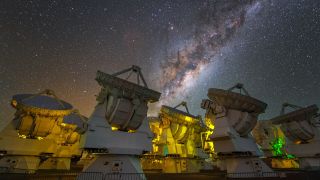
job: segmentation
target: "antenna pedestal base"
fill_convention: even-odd
[[[94,160],[84,168],[83,172],[87,172],[81,175],[81,173],[77,178],[77,180],[84,180],[88,177],[85,177],[87,173],[87,174],[99,172],[104,176],[104,179],[113,180],[117,180],[129,178],[133,178],[139,180],[146,180],[146,178],[141,167],[140,162],[139,156],[130,155],[98,154],[97,154]],[[132,177],[132,176],[136,176],[137,177]],[[124,177],[127,176],[129,177]]]
[[[272,171],[259,157],[253,157],[247,156],[249,157],[240,157],[226,158],[221,161],[220,167],[221,167],[225,168],[221,170],[227,170],[228,176],[230,178],[246,178],[267,177],[277,177],[277,174]]]

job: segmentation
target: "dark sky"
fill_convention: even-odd
[[[163,93],[161,103],[174,106],[184,99],[188,102],[192,112],[204,114],[199,108],[201,99],[206,98],[207,89],[211,87],[220,88],[228,88],[239,82],[243,83],[251,95],[267,103],[268,108],[262,119],[269,118],[279,113],[281,104],[287,102],[303,106],[320,102],[320,0],[295,0],[233,1],[218,0],[214,1],[200,0],[107,0],[102,1],[66,0],[33,0],[28,1],[2,0],[0,4],[0,118],[1,124],[12,119],[13,111],[9,104],[12,95],[19,93],[36,93],[44,89],[53,89],[59,97],[71,103],[85,115],[90,115],[96,102],[94,95],[98,93],[99,87],[94,78],[97,70],[112,73],[129,67],[133,64],[141,66],[144,75],[150,87]]]

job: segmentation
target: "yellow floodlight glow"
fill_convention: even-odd
[[[44,138],[39,136],[37,138],[38,140],[42,140]]]
[[[193,118],[189,117],[190,116],[185,116],[185,121],[189,122],[193,122]]]
[[[214,125],[210,119],[211,118],[205,118],[205,121],[206,125],[210,130],[210,131],[214,130]]]
[[[67,124],[63,123],[61,123],[61,126],[65,127]]]
[[[25,135],[19,135],[21,134],[17,135],[21,138],[26,139],[28,137]]]
[[[293,143],[297,144],[301,144],[303,142],[299,140]]]
[[[113,126],[111,127],[112,131],[116,131],[120,128]]]

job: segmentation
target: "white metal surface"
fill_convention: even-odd
[[[146,118],[148,109],[147,105],[148,103],[157,101],[160,97],[160,93],[149,89],[148,89],[144,81],[145,87],[139,85],[128,81],[117,77],[116,76],[131,70],[134,72],[139,73],[138,80],[139,76],[143,81],[143,77],[140,71],[140,68],[133,66],[133,67],[115,74],[111,75],[98,71],[96,80],[103,87],[97,98],[98,103],[96,106],[94,111],[88,121],[89,126],[87,131],[81,140],[82,149],[93,154],[94,159],[82,170],[85,172],[98,172],[107,173],[114,172],[116,168],[113,164],[117,161],[119,161],[117,172],[126,173],[142,173],[142,169],[140,164],[139,155],[151,151],[153,134],[151,133],[149,125]]]
[[[209,89],[208,96],[211,100],[204,100],[202,104],[207,111],[207,117],[210,117],[215,127],[211,138],[214,143],[215,152],[218,154],[219,160],[218,166],[221,170],[225,170],[229,173],[244,173],[242,172],[250,173],[254,177],[261,172],[273,172],[259,157],[261,153],[250,133],[256,124],[258,115],[264,111],[266,107],[266,104],[251,97],[229,91],[218,89]]]

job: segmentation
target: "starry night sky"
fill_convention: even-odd
[[[184,0],[106,0],[102,1],[66,0],[26,0],[22,1],[2,0],[0,6],[0,125],[12,120],[13,110],[9,105],[12,95],[20,93],[36,93],[46,89],[54,90],[57,96],[71,103],[85,115],[90,115],[96,103],[94,95],[98,93],[100,88],[94,79],[97,70],[113,73],[129,67],[133,64],[140,66],[149,86],[163,93],[161,103],[174,106],[182,100],[188,101],[192,113],[204,115],[200,107],[201,100],[206,97],[207,89],[211,87],[220,88],[228,88],[239,82],[243,83],[251,95],[267,103],[268,109],[261,119],[266,119],[279,114],[282,102],[288,102],[303,106],[316,103],[320,106],[320,0],[264,0],[260,1]],[[159,105],[151,107],[150,114],[156,113]]]

